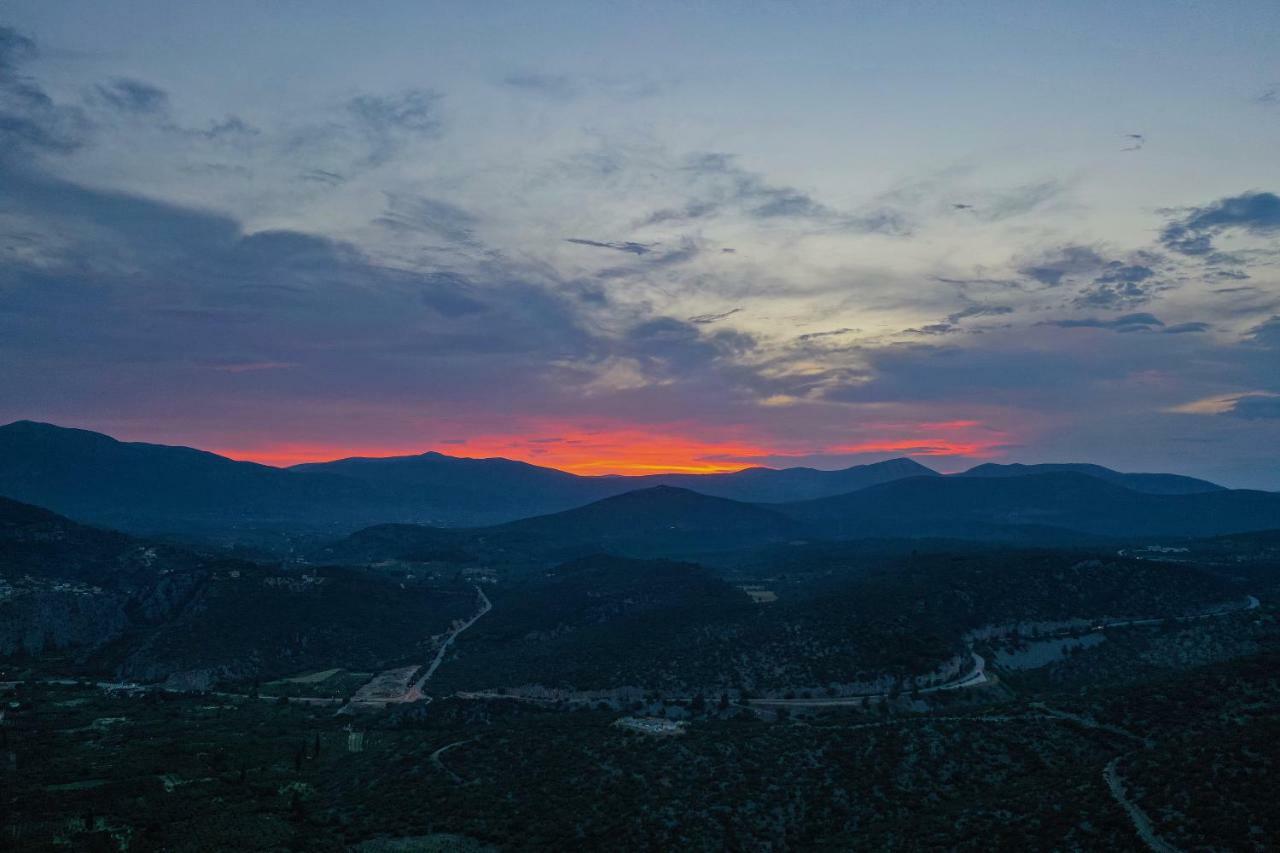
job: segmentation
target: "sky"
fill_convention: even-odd
[[[504,456],[586,473],[732,470],[752,465],[838,467],[906,455],[946,472],[985,462],[1091,461],[1124,470],[1175,471],[1241,487],[1280,489],[1280,3],[1266,2],[997,3],[843,2],[224,2],[16,2],[0,6],[0,420],[33,419],[106,432],[122,439],[191,445],[269,464],[432,450],[463,456]]]

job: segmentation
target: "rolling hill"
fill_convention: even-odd
[[[67,655],[87,672],[155,682],[172,677],[183,686],[206,686],[218,680],[281,675],[329,665],[368,669],[430,652],[430,637],[475,610],[474,592],[466,586],[420,584],[348,568],[332,567],[295,572],[207,555],[83,525],[36,507],[0,498],[0,658],[20,653],[39,663],[41,655]]]
[[[1070,533],[1113,538],[1207,536],[1280,527],[1280,494],[1247,490],[1225,490],[1188,494],[1153,494],[1134,491],[1085,474],[1058,472],[1009,477],[968,477],[912,478],[878,486],[841,496],[778,506],[777,510],[832,538],[862,538],[878,536],[930,536],[984,539],[1060,540]]]
[[[1216,535],[1280,528],[1280,493],[1237,490],[1171,495],[1138,492],[1078,473],[1049,473],[1003,478],[918,477],[900,480],[833,497],[782,504],[747,504],[665,486],[627,493],[572,510],[484,528],[447,530],[411,525],[381,525],[363,530],[323,550],[321,559],[348,562],[374,562],[386,559],[437,559],[448,563],[473,559],[568,558],[599,552],[633,556],[687,556],[806,540],[837,540],[890,538],[1001,541],[1031,545],[1082,545],[1105,540],[1137,541],[1150,537],[1179,538]]]
[[[1102,466],[1082,463],[1008,464],[985,463],[953,476],[963,477],[1005,478],[1048,473],[1075,473],[1094,477],[1135,491],[1153,494],[1190,494],[1220,491],[1227,491],[1224,487],[1208,481],[1186,476],[1161,473],[1123,473]]]

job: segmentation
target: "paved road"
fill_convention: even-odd
[[[363,702],[356,700],[346,704],[335,713],[340,714],[351,713],[353,706],[383,708],[390,704],[398,704],[422,701],[431,702],[431,697],[425,695],[423,691],[424,686],[441,664],[450,646],[459,635],[492,609],[492,604],[478,585],[473,585],[481,604],[480,609],[470,618],[449,634],[441,645],[431,663],[421,671],[419,678],[407,687],[402,694],[394,696],[381,696],[376,699]]]
[[[800,699],[751,699],[750,704],[769,707],[823,707],[846,706],[861,704],[865,700],[878,700],[888,697],[888,692],[845,697]],[[970,649],[975,666],[966,674],[943,684],[920,688],[916,691],[923,694],[978,686],[989,682],[985,672],[985,659]],[[1259,608],[1261,602],[1253,595],[1247,595],[1243,604],[1229,604],[1201,614],[1172,618],[1179,622],[1218,617]],[[1126,620],[1093,623],[1092,630],[1145,625],[1157,625],[1167,621],[1161,617],[1152,619]],[[1062,631],[1065,636],[1074,631]]]
[[[859,705],[865,700],[876,700],[885,698],[893,694],[887,692],[872,694],[862,694],[857,696],[798,699],[750,699],[749,704],[769,707],[830,707]],[[916,692],[923,694],[977,686],[988,682],[985,672],[985,660],[981,655],[971,651],[974,666],[969,672],[943,684],[920,688]]]
[[[445,752],[457,747],[476,740],[476,737],[464,740],[458,741],[447,744],[434,751],[430,756],[429,759],[436,768],[450,776],[453,781],[457,784],[464,784],[465,780],[460,776],[446,766],[443,762],[442,757]]]
[[[1155,853],[1180,853],[1179,849],[1162,840],[1156,832],[1148,816],[1135,802],[1129,799],[1118,771],[1119,756],[1111,760],[1104,769],[1103,775],[1111,795],[1126,813],[1143,843]]]
[[[475,585],[475,589],[481,602],[481,606],[478,612],[449,635],[438,651],[435,657],[419,678],[398,701],[411,702],[421,700],[424,696],[423,689],[426,683],[434,674],[442,662],[448,650],[459,635],[492,609],[492,604],[480,587]]]

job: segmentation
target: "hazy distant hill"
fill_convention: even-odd
[[[1111,537],[1158,536],[1203,536],[1280,527],[1280,494],[1246,490],[1224,490],[1191,494],[1152,494],[1134,491],[1085,474],[1061,472],[1009,477],[966,477],[914,478],[877,486],[842,496],[779,506],[780,511],[832,537],[847,538],[878,536],[952,536],[964,538],[1016,538],[1033,540],[1064,531]]]
[[[991,478],[1023,476],[1046,473],[1075,473],[1095,477],[1135,491],[1153,494],[1190,494],[1227,490],[1221,486],[1205,480],[1179,475],[1159,473],[1122,473],[1102,466],[1084,463],[1008,464],[985,463],[956,475],[960,477],[980,477]]]
[[[137,532],[207,529],[271,522],[304,523],[318,525],[352,516],[370,524],[400,510],[394,495],[383,494],[361,481],[327,475],[304,475],[252,463],[234,461],[211,453],[183,447],[121,442],[99,433],[25,421],[0,427],[0,494],[51,509],[77,519]]]
[[[783,504],[749,504],[670,487],[654,487],[609,498],[576,509],[485,528],[447,530],[413,525],[379,525],[356,533],[324,550],[318,559],[367,563],[387,559],[432,559],[448,562],[528,556],[566,558],[600,551],[631,556],[679,556],[807,539],[942,538],[1052,545],[1083,544],[1106,538],[1210,536],[1280,527],[1280,494],[1243,490],[1167,495],[1138,492],[1086,475],[1068,472],[994,478],[920,477],[895,481],[838,496]]]
[[[193,448],[123,442],[95,432],[26,421],[0,426],[0,495],[49,508],[74,518],[134,532],[227,535],[250,528],[349,531],[380,522],[407,522],[451,526],[488,525],[565,510],[641,488],[668,484],[748,501],[788,501],[841,493],[905,476],[935,475],[931,470],[901,458],[832,472],[803,468],[778,470],[758,468],[730,474],[629,477],[585,477],[512,460],[455,458],[436,453],[383,459],[355,458],[283,469],[233,460]]]
[[[390,559],[466,563],[478,559],[568,559],[601,552],[642,556],[689,554],[785,541],[804,535],[806,527],[767,505],[750,504],[660,485],[607,498],[579,508],[483,528],[449,529],[418,525],[390,524],[369,527],[330,545],[315,556],[318,561],[373,562]]]
[[[666,474],[629,478],[632,488],[661,485],[690,489],[708,495],[750,502],[785,502],[837,495],[908,477],[940,476],[937,472],[908,458],[896,458],[879,462],[830,471],[801,467],[783,469],[753,468],[726,474]]]
[[[661,474],[637,476],[579,476],[558,470],[500,458],[485,459],[457,458],[430,451],[421,455],[383,458],[356,458],[293,466],[294,471],[336,474],[380,485],[411,486],[434,492],[450,491],[461,504],[522,517],[558,511],[627,492],[658,486],[684,488],[712,496],[750,502],[785,502],[840,494],[910,476],[939,476],[934,471],[905,457],[832,471],[801,467],[784,469],[754,468],[723,474]]]
[[[774,542],[804,535],[804,526],[771,508],[706,495],[665,485],[626,493],[569,511],[514,522],[489,529],[489,534],[513,542],[536,542],[582,552],[607,551],[635,554],[691,553],[741,545]]]
[[[1056,541],[1080,535],[1209,535],[1280,526],[1272,508],[1280,497],[1269,493],[1233,491],[1193,478],[1162,474],[1124,474],[1094,465],[984,465],[947,478],[906,458],[836,470],[754,468],[728,474],[585,477],[512,460],[455,458],[436,453],[381,459],[356,458],[284,469],[237,461],[191,448],[124,442],[93,432],[24,421],[0,427],[0,495],[46,507],[79,520],[138,533],[177,533],[232,541],[265,529],[338,535],[385,523],[477,528],[538,519],[503,531],[502,538],[582,549],[596,544],[635,549],[649,542],[649,553],[673,553],[671,547],[713,549],[735,541],[764,543],[790,537],[941,536]],[[730,502],[699,502],[683,491]],[[579,507],[580,515],[556,517]]]

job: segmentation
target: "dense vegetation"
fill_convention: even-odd
[[[1160,838],[1184,848],[1264,850],[1280,830],[1267,799],[1279,782],[1273,744],[1280,733],[1280,551],[1274,534],[1250,534],[1148,547],[1013,548],[940,540],[797,541],[775,510],[654,489],[619,501],[477,533],[390,525],[347,540],[354,565],[255,563],[85,527],[34,507],[0,502],[0,623],[11,646],[0,662],[0,798],[2,845],[19,849],[188,850],[795,849],[1142,849],[1129,809],[1141,809]],[[558,561],[573,550],[686,547],[709,522],[728,532],[702,563],[601,554]],[[384,677],[400,698],[435,659],[424,701],[339,705]],[[640,734],[616,724],[624,714],[665,720],[673,734]],[[974,652],[987,658],[987,680],[958,688]],[[124,677],[150,683],[148,690],[95,683]]]

